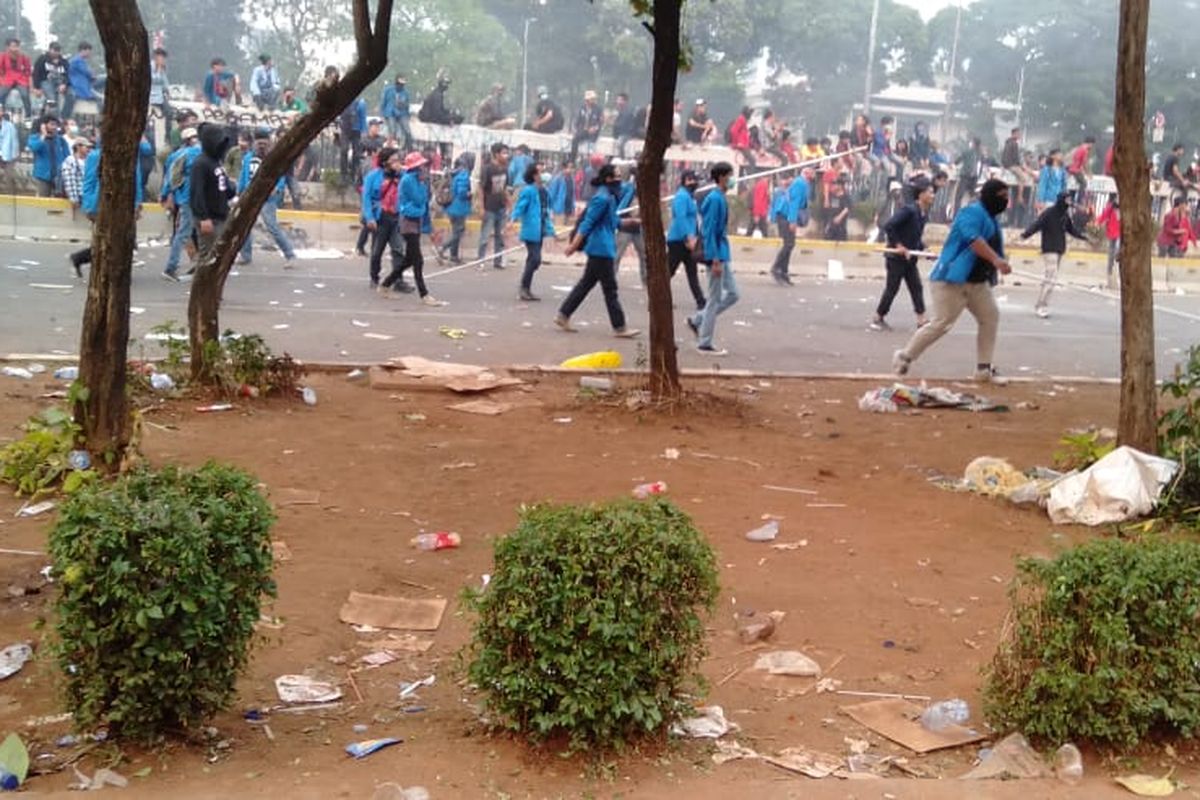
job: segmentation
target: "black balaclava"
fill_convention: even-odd
[[[1004,181],[992,178],[985,182],[980,192],[980,202],[990,216],[996,217],[1005,211],[1008,206],[1008,197],[1002,197],[1000,193],[1008,188]]]

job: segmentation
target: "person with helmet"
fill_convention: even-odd
[[[528,123],[527,128],[534,132],[551,134],[562,131],[565,123],[564,117],[561,107],[551,99],[548,88],[540,85],[537,89],[538,102],[535,107],[533,119]]]

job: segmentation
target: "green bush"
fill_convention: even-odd
[[[81,729],[106,724],[112,734],[149,741],[193,728],[229,703],[239,671],[246,665],[263,595],[275,596],[269,529],[275,518],[252,476],[235,469],[211,463],[193,472],[170,467],[161,471],[137,470],[110,484],[87,486],[65,504],[50,537],[50,551],[61,588],[55,604],[57,618],[55,656],[63,673],[68,706]]]
[[[1164,504],[1176,513],[1193,514],[1200,510],[1200,346],[1194,346],[1189,349],[1187,362],[1177,365],[1173,379],[1163,382],[1162,391],[1176,402],[1159,417],[1159,429],[1160,454],[1179,462],[1181,470]]]
[[[1011,591],[1013,615],[989,670],[984,694],[986,715],[998,730],[1016,729],[1054,744],[1069,740],[1133,747],[1152,731],[1192,737],[1200,727],[1200,620],[1200,543],[1151,537],[1140,540],[1095,540],[1051,560],[1022,560]]]
[[[660,500],[644,503],[628,501],[596,506],[537,506],[523,510],[516,531],[496,542],[494,575],[486,591],[467,593],[467,605],[479,615],[470,651],[469,677],[486,693],[486,704],[501,725],[538,741],[560,735],[568,736],[571,749],[618,747],[638,736],[661,730],[687,707],[682,693],[700,685],[696,669],[705,652],[705,615],[712,610],[718,591],[714,552],[686,515],[670,503]]]
[[[13,486],[18,495],[30,495],[34,497],[44,493],[51,493],[60,488],[67,494],[74,492],[97,476],[93,469],[75,470],[68,459],[74,449],[81,430],[68,411],[56,405],[44,409],[27,421],[24,436],[0,448],[0,482]]]

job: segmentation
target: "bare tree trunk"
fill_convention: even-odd
[[[1121,380],[1118,441],[1148,453],[1157,453],[1156,382],[1151,257],[1153,231],[1150,210],[1149,180],[1144,142],[1145,79],[1149,0],[1121,0],[1117,68],[1115,84],[1115,121],[1114,164],[1121,206],[1120,284],[1121,288]]]
[[[209,255],[198,262],[189,299],[188,312],[192,375],[195,380],[206,381],[212,377],[206,358],[206,343],[217,341],[219,334],[219,309],[225,283],[239,249],[251,231],[261,209],[290,165],[301,156],[311,142],[381,74],[386,65],[393,0],[378,0],[373,25],[368,0],[353,0],[353,11],[357,56],[355,64],[337,83],[320,89],[309,113],[305,115],[276,143],[262,163],[246,191],[240,197],[221,236]]]
[[[82,325],[79,380],[86,390],[76,402],[74,413],[87,446],[99,468],[117,469],[130,439],[130,422],[126,389],[126,368],[134,231],[139,208],[135,208],[138,149],[146,125],[149,91],[149,40],[135,0],[89,0],[104,49],[108,79],[105,110],[101,126],[100,197],[92,238],[92,261]]]
[[[674,331],[673,310],[660,191],[665,152],[670,143],[673,126],[673,111],[680,55],[681,0],[657,0],[653,5],[654,52],[651,108],[645,145],[640,157],[637,182],[647,265],[647,284],[650,324],[650,390],[656,401],[679,398],[681,388]]]

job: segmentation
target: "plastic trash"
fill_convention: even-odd
[[[778,520],[771,519],[765,524],[746,533],[745,538],[750,541],[755,542],[767,542],[775,540],[779,533],[779,524]]]
[[[782,675],[804,677],[820,677],[821,669],[818,663],[801,652],[795,651],[775,651],[760,656],[754,666],[754,670],[765,671],[772,675]]]
[[[924,710],[920,717],[920,723],[927,731],[938,732],[944,730],[951,725],[962,725],[970,718],[970,711],[968,703],[964,700],[956,698],[931,704]]]
[[[68,455],[68,462],[72,469],[79,471],[86,470],[91,466],[91,459],[88,450],[76,449],[71,451]]]
[[[68,366],[66,367],[61,367],[53,373],[54,378],[58,380],[71,381],[78,379],[79,369],[77,366]]]
[[[239,388],[238,392],[239,396],[253,399],[260,396],[260,390],[257,386],[253,386],[248,384],[242,384]]]
[[[583,376],[580,380],[580,385],[581,389],[587,389],[602,392],[611,392],[614,388],[612,378],[593,376]]]
[[[317,405],[317,395],[314,389],[310,387],[304,387],[301,392],[304,403],[309,406],[313,406]]]
[[[1073,785],[1079,782],[1083,776],[1083,769],[1082,756],[1078,748],[1073,743],[1066,743],[1059,747],[1055,755],[1055,774],[1058,779],[1066,783]]]
[[[1050,518],[1055,524],[1076,523],[1093,526],[1124,521],[1149,514],[1180,466],[1174,461],[1145,454],[1126,445],[1116,449],[1083,471],[1063,478],[1051,488],[1047,508]]]
[[[602,351],[580,355],[563,361],[559,366],[566,369],[580,369],[603,370],[619,369],[623,363],[621,353],[614,351]]]
[[[22,739],[16,733],[10,733],[0,745],[0,790],[7,791],[16,790],[27,778],[30,761],[27,748]]]
[[[20,671],[25,664],[33,656],[33,651],[30,645],[26,643],[17,643],[0,650],[0,680],[6,679]]]
[[[33,373],[26,368],[6,366],[0,371],[4,376],[15,377],[28,380],[33,378]]]
[[[725,717],[722,706],[703,706],[695,709],[697,716],[680,720],[671,727],[671,733],[690,738],[706,738],[717,739],[732,731],[738,730],[736,723],[729,722]]]
[[[221,403],[219,404],[213,404],[205,406],[196,407],[195,411],[202,413],[222,412],[232,410],[234,409],[234,405],[226,403]]]
[[[668,489],[666,482],[662,481],[657,481],[651,483],[641,484],[633,489],[632,494],[636,499],[643,500],[653,496],[664,495]]]
[[[426,551],[433,551],[458,548],[461,544],[461,537],[458,533],[450,532],[421,533],[409,541],[415,549]]]
[[[168,374],[155,372],[150,375],[150,379],[151,387],[157,391],[169,391],[175,389],[175,384],[172,378]]]
[[[342,692],[333,683],[322,681],[303,675],[282,675],[276,678],[275,683],[278,696],[284,703],[315,703],[330,702],[341,698]]]

